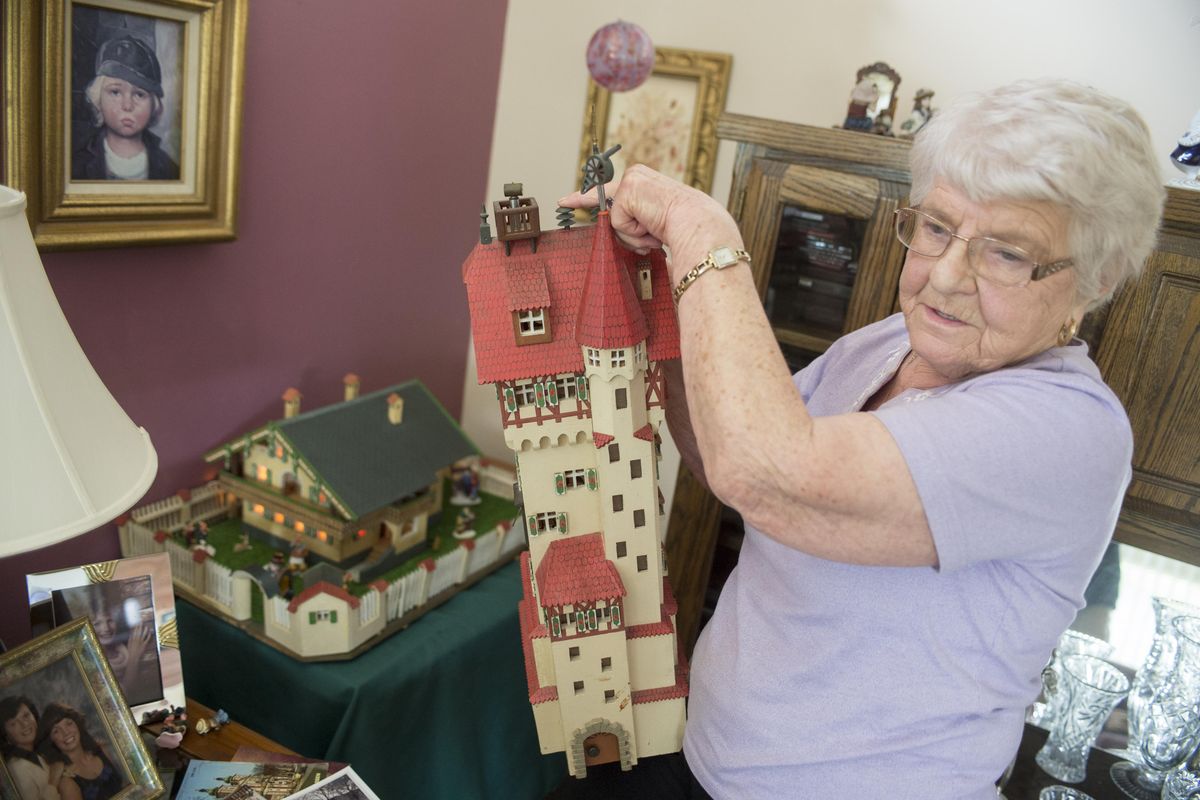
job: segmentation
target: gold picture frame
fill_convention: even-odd
[[[89,621],[85,617],[58,628],[0,656],[0,714],[6,717],[3,722],[32,717],[35,725],[52,729],[69,720],[75,725],[83,752],[91,752],[109,764],[95,780],[106,780],[105,787],[116,791],[107,795],[119,800],[153,800],[162,796],[164,787]],[[0,764],[0,797],[22,797],[16,783],[40,780],[39,765],[52,763],[46,758],[69,758],[52,743],[36,754],[32,748],[22,748],[23,755],[14,752]]]
[[[610,140],[623,146],[612,158],[618,174],[630,163],[644,163],[706,193],[711,191],[718,145],[716,123],[725,106],[732,64],[732,54],[655,47],[655,66],[645,83],[629,92],[612,93],[589,79],[579,160],[580,166],[591,152],[592,134],[591,112],[594,107],[596,133],[600,149],[605,151]]]
[[[5,4],[3,81],[5,98],[3,182],[27,194],[29,221],[37,244],[42,250],[226,240],[235,238],[247,0],[13,0]]]

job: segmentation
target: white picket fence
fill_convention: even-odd
[[[265,604],[269,610],[275,624],[285,629],[290,629],[291,617],[292,616],[289,610],[289,601],[281,596],[276,596],[265,599]]]

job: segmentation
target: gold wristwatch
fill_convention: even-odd
[[[729,247],[719,247],[709,252],[704,260],[695,266],[682,277],[673,292],[674,303],[678,304],[681,296],[701,275],[712,269],[724,269],[743,261],[748,264],[752,261],[750,254],[744,250],[735,250]]]

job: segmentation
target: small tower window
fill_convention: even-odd
[[[584,693],[584,681],[575,681],[573,684],[574,692],[576,695]]]
[[[534,383],[525,383],[514,386],[515,399],[518,406],[534,405],[536,401],[536,391]]]
[[[620,461],[619,443],[612,443],[608,445],[608,452],[611,464]]]
[[[611,368],[622,368],[626,366],[626,351],[622,349],[611,351]]]
[[[603,657],[601,660],[601,671],[603,672],[612,671],[612,661],[611,657]]]
[[[645,525],[646,516],[645,511],[641,509],[636,509],[633,514],[634,527],[641,527]]]
[[[628,390],[624,388],[620,388],[615,391],[615,405],[617,409],[624,409],[628,407]]]
[[[549,530],[557,530],[559,527],[559,512],[544,512],[536,514],[535,518],[537,532],[543,532]]]
[[[518,345],[543,343],[551,340],[549,322],[546,307],[540,307],[531,309],[514,311],[513,316],[514,331]]]
[[[630,475],[631,479],[638,479],[642,477],[642,463],[640,459],[635,459],[630,461]]]
[[[589,366],[599,367],[601,365],[600,352],[598,349],[588,348],[586,349],[587,357],[587,361]]]
[[[637,263],[639,278],[639,299],[644,301],[653,299],[651,272],[649,260],[642,260]]]
[[[637,558],[637,569],[639,572],[648,571],[648,557],[645,555],[638,555]]]
[[[571,646],[569,649],[569,660],[577,660],[580,656],[580,648],[577,646]]]
[[[568,470],[564,472],[564,477],[566,488],[570,489],[575,488],[581,488],[585,486],[586,482],[586,474],[583,468]]]
[[[604,699],[606,703],[610,703],[615,701],[615,690],[604,690]]]
[[[623,541],[616,542],[616,554],[618,558],[623,558],[627,556],[627,543]]]
[[[623,495],[617,494],[612,496],[612,509],[614,513],[619,512],[623,510]]]

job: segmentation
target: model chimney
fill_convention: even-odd
[[[536,253],[538,238],[540,234],[540,221],[538,205],[533,197],[522,197],[523,185],[519,183],[511,183],[504,186],[505,200],[492,203],[497,229],[497,238],[504,243],[506,256],[510,253],[513,242],[524,239],[531,239],[532,251]]]
[[[297,416],[300,412],[301,393],[293,387],[289,387],[282,396],[284,403],[284,418],[287,419]]]
[[[404,400],[401,396],[393,392],[387,397],[388,407],[388,416],[389,422],[393,425],[400,425],[403,419]]]
[[[348,401],[356,399],[359,395],[360,381],[359,377],[354,373],[348,373],[343,377],[344,391],[344,400]]]

